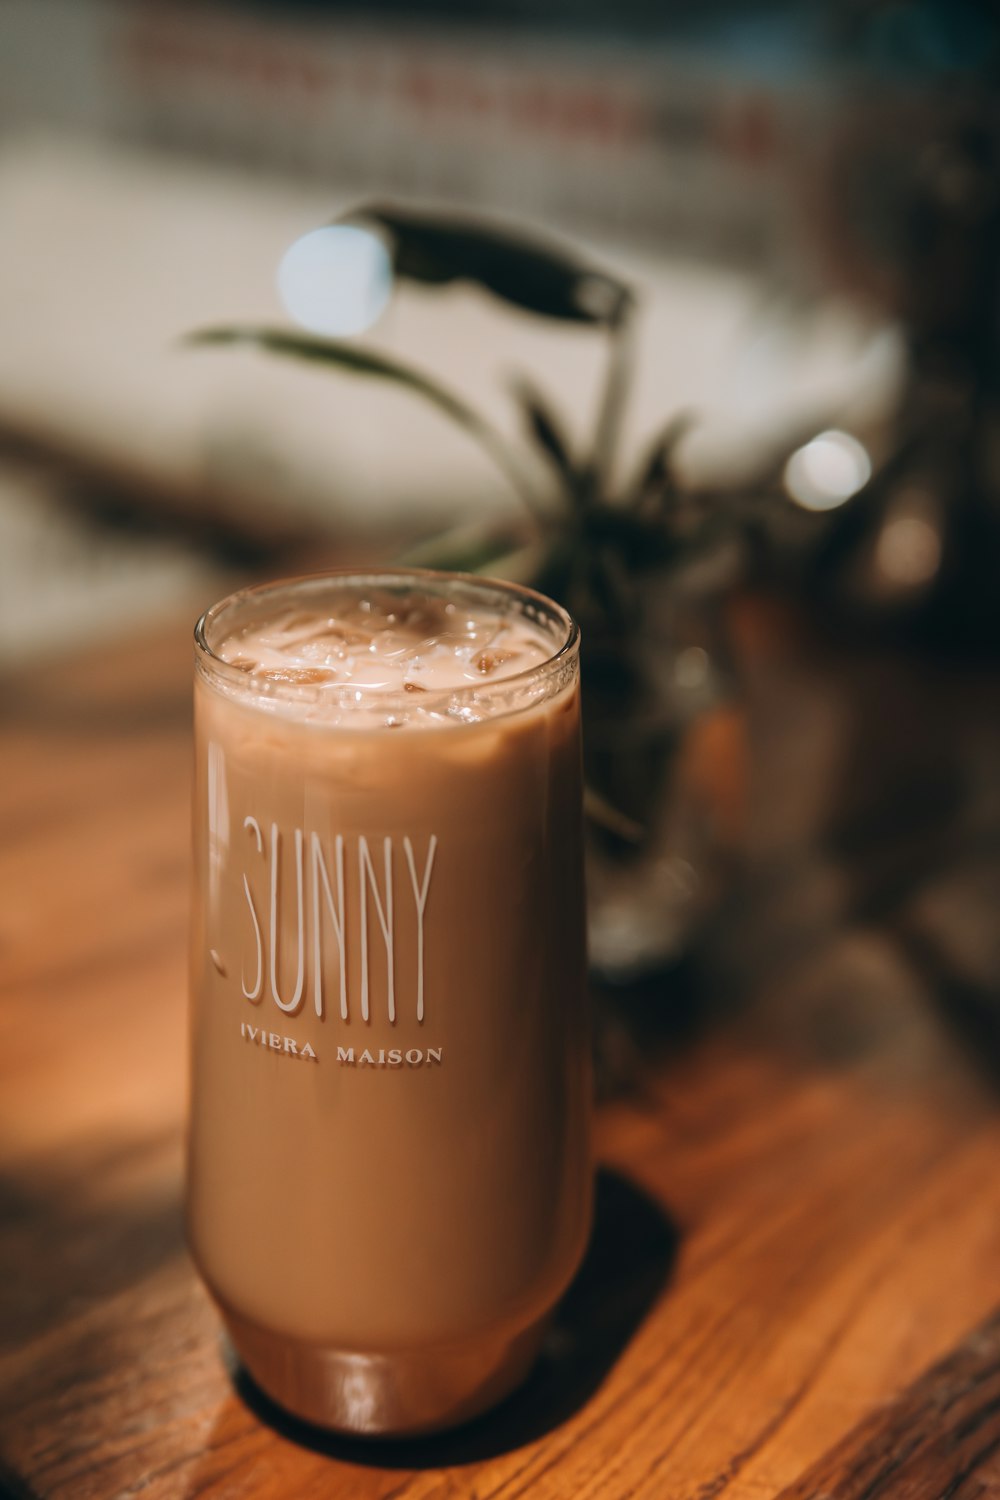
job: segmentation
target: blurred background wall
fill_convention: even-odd
[[[678,454],[692,485],[742,485],[803,434],[837,427],[886,454],[910,375],[916,285],[977,276],[981,319],[995,326],[989,269],[963,259],[916,265],[912,220],[926,167],[980,243],[996,207],[969,210],[967,177],[984,166],[949,153],[956,131],[991,130],[997,35],[989,6],[929,3],[732,4],[568,3],[206,3],[141,0],[7,0],[0,9],[0,651],[8,657],[108,628],[132,608],[158,608],[199,577],[214,549],[271,548],[306,535],[417,537],[456,519],[508,514],[516,503],[478,450],[406,394],[269,363],[249,353],[217,358],[178,347],[183,333],[210,322],[287,321],[274,283],[277,264],[295,238],[371,194],[506,215],[573,240],[632,279],[643,300],[636,392],[627,420],[633,445],[682,408],[698,415]],[[457,382],[503,428],[516,424],[506,387],[512,369],[527,367],[556,392],[577,436],[591,423],[603,354],[590,333],[503,313],[473,293],[415,290],[393,299],[372,340]]]

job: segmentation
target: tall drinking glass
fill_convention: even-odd
[[[399,571],[297,579],[239,593],[208,610],[196,627],[194,854],[188,1225],[192,1252],[243,1363],[267,1394],[302,1418],[350,1432],[403,1434],[465,1420],[507,1393],[534,1362],[550,1313],[583,1256],[590,1214],[588,1041],[585,1025],[578,630],[563,609],[525,588],[456,575]]]

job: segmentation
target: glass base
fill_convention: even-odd
[[[235,1351],[257,1385],[279,1406],[307,1422],[346,1434],[368,1436],[415,1436],[459,1425],[498,1403],[525,1379],[538,1355],[550,1320],[548,1315],[514,1336],[493,1335],[433,1348],[385,1353],[357,1353],[323,1348],[274,1333],[224,1309],[223,1317]]]

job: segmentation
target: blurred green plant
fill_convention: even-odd
[[[735,522],[723,496],[692,493],[679,483],[674,466],[675,449],[693,420],[688,413],[674,415],[631,465],[622,465],[619,449],[634,370],[637,298],[633,288],[610,270],[586,261],[567,248],[497,223],[368,202],[337,221],[368,227],[389,244],[396,279],[435,286],[469,283],[511,307],[543,318],[590,327],[608,343],[602,391],[589,441],[577,452],[557,404],[525,373],[510,381],[510,394],[521,416],[522,443],[515,442],[434,375],[357,343],[260,325],[213,327],[191,334],[188,342],[201,346],[248,345],[269,353],[403,386],[461,427],[487,454],[525,504],[522,527],[459,528],[408,553],[408,563],[501,574],[531,584],[563,603],[581,624],[586,711],[623,722],[638,711],[649,690],[636,648],[643,631],[644,580],[653,575],[658,583]],[[591,814],[622,840],[640,837],[636,822],[615,810],[594,784],[589,799]]]

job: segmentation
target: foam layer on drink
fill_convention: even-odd
[[[551,658],[557,646],[541,627],[523,619],[442,599],[417,591],[405,595],[374,589],[347,588],[324,599],[322,607],[284,608],[268,617],[243,623],[216,646],[216,655],[245,675],[247,695],[267,699],[287,688],[312,689],[295,700],[297,712],[324,719],[397,725],[455,720],[475,721],[518,705],[487,691],[493,684],[531,672]]]

